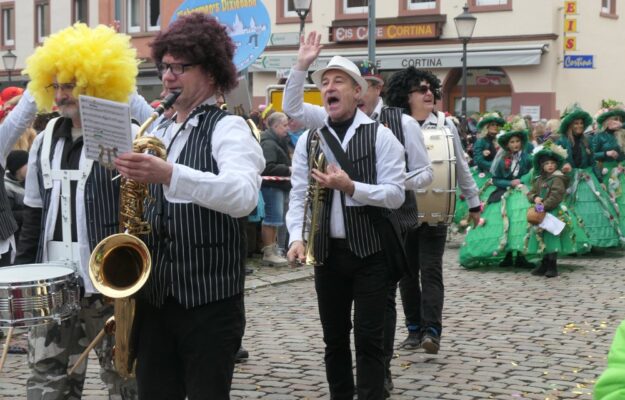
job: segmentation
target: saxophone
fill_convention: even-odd
[[[323,264],[317,260],[314,254],[315,246],[315,239],[320,227],[320,215],[326,200],[327,189],[322,187],[312,176],[312,169],[314,168],[322,172],[325,172],[327,164],[324,154],[320,147],[320,137],[318,131],[314,131],[309,151],[308,179],[308,183],[304,208],[304,217],[302,229],[302,237],[306,244],[306,248],[305,257],[306,255],[305,265],[310,266],[319,266]],[[307,214],[310,208],[310,215]]]
[[[138,236],[151,232],[151,226],[143,218],[145,200],[152,201],[148,194],[148,185],[128,179],[122,178],[120,189],[119,223],[120,233],[109,236],[98,243],[91,255],[89,265],[89,275],[95,287],[104,295],[114,299],[114,316],[107,322],[104,332],[115,335],[114,366],[122,378],[128,378],[134,375],[136,356],[134,347],[136,299],[133,295],[146,283],[151,270],[151,257],[148,248]],[[150,117],[141,126],[133,143],[133,152],[143,153],[148,152],[166,161],[167,152],[163,143],[157,138],[143,136],[148,127],[168,108],[175,102],[181,92],[172,92],[167,96]]]

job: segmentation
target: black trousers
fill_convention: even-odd
[[[384,359],[383,340],[386,300],[388,292],[389,272],[382,251],[362,259],[354,255],[341,240],[331,240],[330,255],[323,266],[315,267],[315,285],[325,345],[325,367],[332,400],[352,400],[354,396],[354,379],[352,369],[352,355],[350,347],[350,332],[352,328],[352,303],[354,307],[354,318],[353,322],[356,357],[357,390],[358,400],[379,400],[383,398],[384,369]]]
[[[219,400],[228,399],[233,375],[235,354],[240,346],[244,330],[244,306],[243,295],[241,294],[223,300],[185,310],[174,298],[168,298],[160,309],[146,303],[141,303],[141,312],[136,374],[139,393],[139,399],[150,400],[202,399]]]
[[[1,255],[0,262],[0,267],[3,267],[12,265],[11,262],[11,251],[9,248],[9,251]]]
[[[434,327],[440,333],[442,329],[442,314],[444,299],[444,289],[442,264],[447,234],[447,226],[442,225],[432,226],[425,224],[414,230],[409,232],[406,241],[406,250],[410,265],[413,270],[413,277],[405,276],[400,280],[399,285],[407,326],[417,326],[421,328]]]

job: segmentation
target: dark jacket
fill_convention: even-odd
[[[511,156],[507,154],[499,160],[498,164],[495,166],[493,176],[493,183],[499,188],[506,189],[511,185],[511,181],[515,179],[519,179],[531,170],[532,166],[530,155],[524,151],[522,151],[516,176],[514,176],[510,166],[511,162],[507,161]]]
[[[495,144],[495,136],[486,136],[478,139],[474,146],[473,159],[475,164],[481,172],[490,172],[491,165],[494,158],[497,152]],[[490,154],[488,156],[484,156],[483,151],[489,150]]]
[[[606,155],[606,151],[615,150],[618,152],[618,157],[615,161],[621,161],[625,160],[625,155],[619,145],[616,136],[611,132],[603,131],[596,134],[592,142],[592,149],[594,154],[595,160],[600,161],[614,161],[613,158]]]
[[[11,210],[18,225],[18,230],[14,233],[16,242],[19,242],[19,233],[21,229],[23,218],[22,214],[24,209],[24,181],[18,181],[11,173],[7,171],[4,177],[4,183]]]
[[[553,174],[547,176],[543,173],[534,179],[531,190],[528,192],[527,197],[532,204],[534,203],[534,198],[538,196],[542,198],[545,211],[549,212],[557,208],[564,198],[566,194],[569,178],[557,169]]]
[[[572,143],[567,136],[563,135],[556,143],[567,150],[567,157],[566,162],[570,164],[574,168],[586,168],[594,165],[594,161],[592,152],[590,148],[590,141],[582,135],[576,139],[576,142],[581,140],[581,143],[578,144],[581,148],[578,155],[575,154],[574,147],[576,143]]]
[[[288,141],[288,136],[284,138],[280,138],[269,128],[262,133],[260,143],[266,163],[266,167],[262,174],[263,176],[276,177],[290,177],[290,173],[291,160],[289,156]],[[274,187],[289,191],[291,187],[290,181],[279,181],[263,180],[262,187]]]

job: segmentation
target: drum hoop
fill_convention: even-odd
[[[7,282],[0,282],[0,290],[15,289],[36,285],[60,283],[71,280],[71,277],[78,278],[78,275],[74,268],[73,268],[66,263],[58,262],[52,262],[54,263],[31,264],[15,265],[2,268],[10,268],[14,270],[25,268],[31,268],[35,267],[44,268],[48,266],[59,268],[66,269],[68,273],[50,278],[43,278],[39,279],[35,278],[28,278],[32,280],[27,280],[9,283]]]

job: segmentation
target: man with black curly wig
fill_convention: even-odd
[[[163,140],[169,151],[167,161],[148,154],[132,153],[121,155],[115,163],[122,176],[150,184],[151,195],[157,200],[147,207],[145,215],[153,228],[146,241],[151,250],[152,272],[141,293],[142,297],[136,373],[140,399],[228,399],[234,370],[235,355],[240,346],[245,324],[243,300],[246,250],[244,218],[256,207],[261,183],[260,175],[265,166],[262,151],[243,118],[227,114],[216,106],[217,94],[227,93],[237,85],[237,72],[233,62],[235,47],[225,28],[212,17],[199,13],[193,13],[176,20],[151,43],[153,56],[167,92],[182,91],[173,107],[176,112],[170,123],[161,125],[154,133]]]
[[[400,346],[409,349],[421,347],[429,354],[438,354],[442,329],[442,314],[444,298],[442,263],[448,227],[444,224],[432,225],[425,223],[409,233],[407,238],[406,247],[411,266],[414,270],[413,275],[402,278],[399,285],[409,335]],[[400,107],[417,121],[422,128],[435,127],[439,118],[444,118],[444,114],[435,112],[436,101],[441,99],[441,84],[439,79],[430,72],[410,67],[394,74],[390,79],[387,86],[387,105]],[[456,175],[457,183],[468,202],[471,220],[476,226],[479,221],[481,208],[477,188],[465,159],[459,135],[454,123],[447,117],[444,125],[453,133]]]

